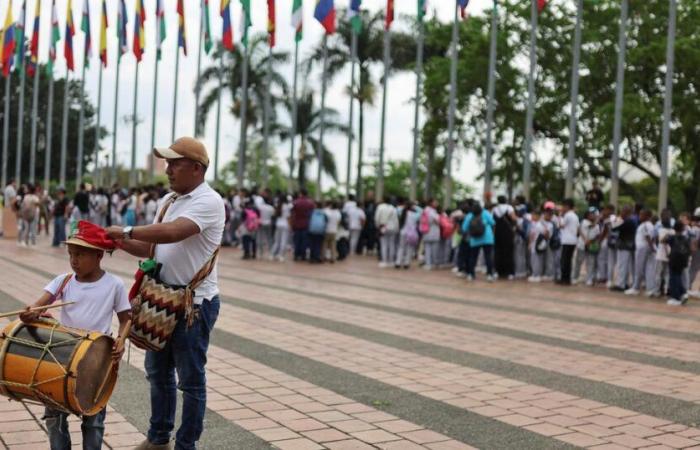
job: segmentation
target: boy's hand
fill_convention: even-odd
[[[31,306],[26,306],[25,311],[20,314],[19,317],[22,322],[27,323],[35,321],[40,317],[40,312],[38,311],[31,311]]]
[[[114,344],[112,350],[112,358],[115,364],[119,363],[124,353],[125,349],[124,343],[117,339]]]

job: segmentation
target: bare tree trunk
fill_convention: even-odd
[[[364,191],[363,193],[362,178],[363,155],[364,145],[364,101],[360,100],[359,103],[359,115],[358,156],[357,171],[356,188],[357,198],[359,201],[363,201]]]
[[[306,167],[305,154],[306,146],[307,142],[303,134],[301,138],[301,143],[299,149],[298,179],[298,183],[299,189],[306,188]]]

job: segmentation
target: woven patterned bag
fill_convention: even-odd
[[[218,246],[209,259],[193,278],[187,286],[169,286],[158,279],[154,273],[145,273],[140,283],[137,295],[131,299],[132,313],[132,323],[129,336],[134,345],[145,350],[160,351],[166,346],[179,320],[186,319],[188,327],[192,325],[194,319],[193,298],[195,289],[204,281],[214,268],[219,250]],[[177,199],[174,194],[163,207],[156,223],[160,223],[169,207]],[[154,257],[155,245],[151,245],[150,258]]]

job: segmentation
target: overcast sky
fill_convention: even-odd
[[[410,160],[412,149],[413,108],[410,102],[415,88],[415,75],[401,74],[390,79],[388,89],[388,109],[386,139],[387,160]],[[176,0],[164,0],[167,26],[167,36],[159,69],[158,97],[155,141],[157,146],[170,144],[171,137],[177,28]],[[193,88],[197,73],[197,51],[200,13],[199,0],[185,0],[186,27],[189,56],[180,60],[180,68],[176,135],[193,135],[195,100]],[[144,166],[150,146],[155,49],[155,0],[145,0],[146,14],[146,51],[139,69],[138,117],[143,120],[137,130],[137,166]],[[130,53],[122,58],[117,117],[117,155],[119,162],[127,166],[130,160],[131,126],[124,117],[132,114],[135,84],[135,57]],[[111,153],[115,97],[116,66],[115,61],[117,45],[115,24],[118,4],[116,0],[109,0],[107,4],[109,25],[108,34],[108,66],[103,73],[103,85],[101,122],[111,133],[102,141],[103,155]],[[101,0],[89,0],[93,43],[93,59],[86,73],[85,87],[93,102],[97,101],[99,66],[99,28]],[[293,52],[294,32],[291,25],[291,0],[277,0],[277,49]],[[222,114],[220,166],[231,160],[237,149],[240,125],[232,116]],[[300,59],[321,41],[322,27],[313,17],[314,0],[304,0],[304,38],[300,47]],[[381,94],[379,89],[377,105],[366,110],[365,154],[375,157],[379,146],[379,133]],[[346,75],[341,74],[328,89],[327,105],[340,111],[343,122],[348,120],[348,100],[343,90],[349,81],[349,68]],[[82,65],[84,38],[80,25],[83,0],[72,0],[75,27],[74,48],[77,70],[70,77],[79,77]],[[455,177],[478,188],[481,183],[473,180],[480,173],[474,155],[461,155],[455,166]],[[347,151],[347,139],[330,134],[326,140],[336,157],[341,184],[345,181]],[[50,24],[50,2],[43,0],[42,7],[40,61],[46,61],[48,53],[48,35]],[[252,0],[252,33],[266,31],[267,9],[265,0]],[[434,13],[443,21],[451,21],[453,0],[429,0],[430,15]],[[209,0],[211,28],[215,41],[221,37],[221,20],[219,14],[219,0]],[[283,173],[288,173],[289,142],[273,142]],[[215,144],[215,121],[212,113],[203,139],[213,159]],[[415,13],[417,0],[396,0],[395,5],[396,16]],[[236,43],[240,38],[240,1],[232,0],[232,21]],[[66,0],[56,0],[62,39],[65,32]],[[134,0],[127,0],[129,47],[132,43]],[[27,36],[31,33],[36,0],[27,0]],[[473,15],[490,5],[492,0],[471,0],[469,10]],[[385,0],[363,0],[363,8],[374,12],[385,7]],[[57,76],[65,76],[62,40],[58,46]],[[292,79],[292,64],[278,69],[287,75],[290,86]],[[202,69],[214,63],[210,58],[202,54]],[[14,19],[19,17],[21,1],[14,1]],[[350,0],[336,1],[336,7],[346,7]],[[324,188],[331,187],[332,180],[324,179]],[[353,163],[353,180],[357,161]]]

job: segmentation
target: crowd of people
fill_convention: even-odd
[[[511,201],[500,195],[492,205],[472,199],[463,200],[453,209],[443,210],[434,198],[417,204],[394,196],[376,203],[371,192],[361,203],[351,195],[346,199],[315,201],[303,189],[293,195],[261,189],[242,189],[221,193],[226,210],[226,223],[222,246],[241,246],[244,259],[286,260],[335,263],[353,255],[377,255],[379,267],[402,269],[419,266],[426,270],[450,269],[458,276],[470,281],[483,272],[487,281],[523,279],[533,283],[549,281],[564,285],[583,283],[588,286],[602,285],[628,295],[668,296],[668,304],[683,305],[690,296],[700,296],[691,287],[700,268],[700,207],[693,214],[681,213],[674,217],[670,210],[662,210],[658,216],[642,205],[624,205],[619,208],[603,204],[603,192],[596,186],[588,192],[585,207],[567,198],[558,204],[550,200],[533,207],[520,196]],[[163,184],[125,190],[116,185],[110,189],[96,188],[84,183],[70,201],[62,188],[51,196],[38,185],[16,187],[11,183],[5,188],[5,198],[14,203],[19,225],[18,242],[22,245],[35,245],[37,231],[49,231],[49,223],[53,218],[53,245],[58,246],[65,238],[67,225],[85,218],[101,226],[151,224],[166,190]]]

